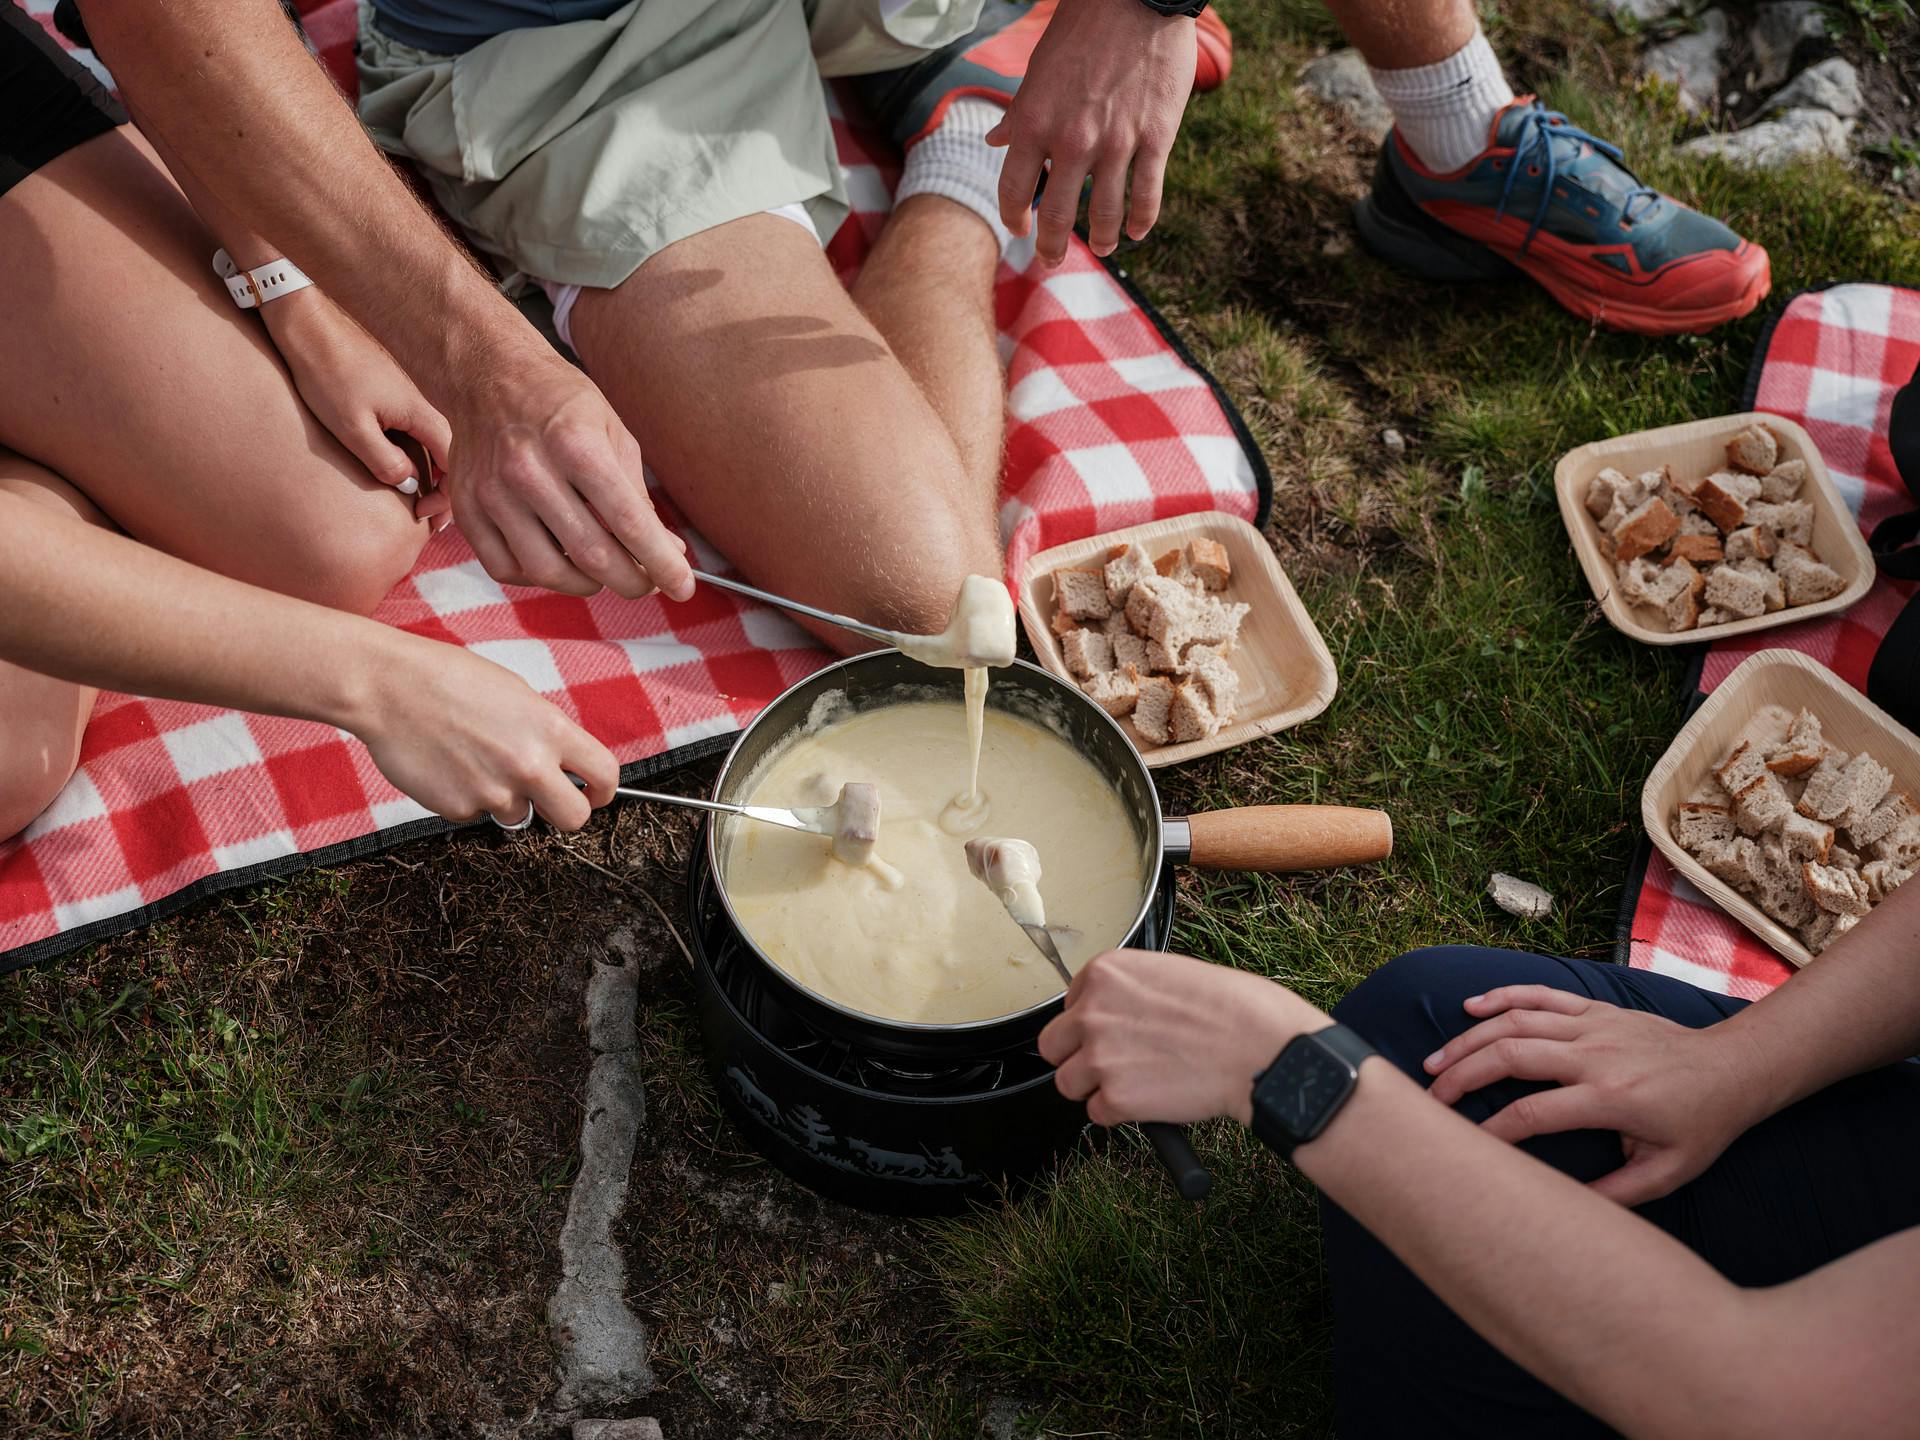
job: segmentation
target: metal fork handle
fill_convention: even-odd
[[[626,787],[617,787],[614,792],[617,796],[675,805],[765,822],[809,833],[817,833],[789,810],[774,807],[748,806]]]
[[[757,588],[742,582],[710,574],[696,569],[691,572],[697,580],[758,600],[873,639],[886,646],[897,646],[897,633],[846,616],[807,605]]]

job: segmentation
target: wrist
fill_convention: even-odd
[[[1227,1062],[1232,1072],[1222,1077],[1230,1104],[1223,1110],[1245,1127],[1251,1124],[1254,1081],[1296,1036],[1325,1028],[1334,1023],[1326,1014],[1279,983],[1254,979],[1258,992],[1249,987],[1248,1001],[1242,1011],[1242,1042],[1231,1047]]]
[[[324,670],[320,712],[314,716],[371,744],[383,719],[394,712],[393,690],[396,685],[405,685],[412,672],[412,651],[420,644],[429,643],[407,633],[360,617],[338,614],[346,628],[340,638],[340,661]]]
[[[1730,1121],[1742,1132],[1801,1097],[1790,1068],[1778,1055],[1770,1057],[1737,1016],[1693,1033],[1701,1065],[1712,1078],[1714,1092],[1721,1096]]]

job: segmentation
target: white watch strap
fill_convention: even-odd
[[[227,252],[220,248],[213,257],[213,269],[223,280],[236,305],[242,309],[251,309],[310,286],[313,281],[286,258],[275,259],[250,271],[240,271]]]

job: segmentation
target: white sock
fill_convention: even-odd
[[[1368,69],[1377,89],[1393,113],[1399,133],[1426,167],[1444,174],[1459,170],[1488,148],[1494,117],[1515,98],[1497,58],[1479,29],[1463,49],[1435,64],[1396,70]]]
[[[895,205],[917,194],[941,195],[973,211],[991,228],[1002,252],[1012,239],[999,214],[999,186],[1005,149],[988,146],[983,138],[1004,117],[1004,108],[996,102],[973,96],[960,96],[950,104],[939,125],[907,151],[903,175],[895,196]]]

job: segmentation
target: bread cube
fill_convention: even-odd
[[[1188,544],[1189,565],[1195,575],[1199,577],[1207,590],[1217,592],[1225,589],[1231,578],[1231,562],[1226,548],[1218,542],[1206,537],[1197,537]]]
[[[1082,682],[1080,687],[1092,700],[1111,715],[1118,717],[1133,713],[1139,698],[1141,683],[1139,672],[1129,664],[1118,669],[1101,672]]]
[[[1818,717],[1803,708],[1794,719],[1793,726],[1785,740],[1770,752],[1767,759],[1767,768],[1784,777],[1798,776],[1810,771],[1819,764],[1827,749]]]
[[[1763,614],[1765,609],[1766,587],[1755,577],[1726,564],[1714,566],[1707,574],[1704,595],[1706,603],[1739,617],[1750,618]]]
[[[1755,560],[1740,561],[1733,568],[1756,579],[1762,589],[1765,612],[1772,613],[1787,607],[1784,583],[1780,578],[1766,563]]]
[[[1818,911],[1814,919],[1799,930],[1801,939],[1811,953],[1819,956],[1838,939],[1860,922],[1857,916]]]
[[[1824,864],[1828,860],[1835,833],[1833,826],[1808,818],[1790,810],[1781,825],[1780,836],[1787,854],[1794,859]]]
[[[1885,836],[1868,847],[1872,858],[1887,861],[1907,870],[1920,869],[1920,816],[1911,816],[1901,821]]]
[[[1696,509],[1690,509],[1681,516],[1677,536],[1695,535],[1708,536],[1719,538],[1721,532],[1711,519]]]
[[[1149,643],[1128,630],[1111,638],[1115,669],[1131,665],[1143,674],[1151,670],[1148,660]]]
[[[1190,639],[1189,631],[1196,609],[1195,596],[1177,580],[1157,574],[1143,579],[1134,586],[1126,605],[1126,617],[1135,633],[1159,643],[1171,653],[1177,654]]]
[[[1811,543],[1814,521],[1814,512],[1811,503],[1803,500],[1790,500],[1776,503],[1757,501],[1746,508],[1747,525],[1767,530],[1779,541],[1805,546]]]
[[[1846,804],[1837,823],[1851,831],[1855,825],[1866,822],[1886,797],[1892,785],[1892,773],[1870,754],[1862,751],[1849,764],[1842,780],[1846,788]]]
[[[1750,893],[1762,910],[1784,925],[1794,928],[1811,921],[1819,909],[1805,886],[1803,865],[1786,854],[1784,845],[1777,835],[1767,835],[1757,842],[1758,882]]]
[[[1810,604],[1832,597],[1844,588],[1845,582],[1837,572],[1817,559],[1811,551],[1796,543],[1783,543],[1772,561],[1772,566],[1783,582],[1787,600],[1790,605]]]
[[[1788,816],[1794,813],[1793,805],[1778,776],[1763,769],[1761,775],[1734,794],[1733,815],[1740,832],[1750,835],[1762,834],[1782,824]]]
[[[1831,913],[1864,916],[1872,908],[1866,882],[1858,872],[1812,862],[1803,862],[1802,873],[1807,894],[1819,908]]]
[[[1145,548],[1137,543],[1113,547],[1108,553],[1103,572],[1109,603],[1114,610],[1123,609],[1134,584],[1155,572],[1152,560]]]
[[[1871,846],[1892,832],[1903,820],[1916,813],[1909,797],[1903,792],[1894,792],[1883,799],[1882,803],[1866,816],[1856,819],[1848,828],[1850,840],[1857,846]]]
[[[1201,688],[1187,680],[1175,685],[1174,696],[1169,716],[1169,729],[1173,743],[1186,743],[1206,739],[1218,731],[1219,723]]]
[[[1719,471],[1695,483],[1690,492],[1695,505],[1709,517],[1723,534],[1745,525],[1748,503],[1758,495],[1759,485],[1753,478]]]
[[[1085,679],[1114,669],[1116,658],[1112,641],[1100,631],[1082,627],[1061,637],[1062,656],[1070,673],[1078,678]]]
[[[1113,608],[1108,598],[1103,570],[1064,569],[1055,573],[1054,580],[1059,606],[1075,620],[1099,620],[1110,616]]]
[[[1767,502],[1776,503],[1796,498],[1807,479],[1809,469],[1804,459],[1781,460],[1761,481],[1761,498]]]
[[[1836,823],[1849,804],[1846,775],[1850,757],[1843,751],[1829,747],[1806,777],[1806,785],[1796,805],[1798,812],[1813,819]]]
[[[1623,473],[1612,467],[1603,467],[1588,483],[1585,502],[1588,512],[1597,520],[1603,519],[1612,507],[1616,498],[1630,483]]]
[[[1238,673],[1227,659],[1205,646],[1190,647],[1187,658],[1192,683],[1198,685],[1204,694],[1217,720],[1224,724],[1236,714],[1240,683]]]
[[[1616,544],[1616,560],[1625,562],[1647,554],[1666,544],[1678,532],[1678,518],[1664,502],[1656,497],[1647,500],[1625,517],[1612,534]]]
[[[1766,748],[1749,739],[1741,739],[1713,773],[1730,796],[1736,795],[1766,773]]]
[[[1187,549],[1175,549],[1163,553],[1155,562],[1156,573],[1178,583],[1191,594],[1198,596],[1206,592],[1205,581],[1194,571]]]
[[[1133,714],[1134,726],[1141,737],[1154,744],[1167,744],[1171,739],[1170,717],[1175,695],[1173,683],[1162,677],[1154,676],[1140,680],[1138,688],[1137,702]]]
[[[1724,559],[1730,563],[1753,561],[1765,563],[1771,560],[1777,550],[1777,539],[1772,530],[1750,525],[1735,530],[1726,537]]]
[[[1082,623],[1063,609],[1056,609],[1050,623],[1050,628],[1056,636],[1063,637],[1069,633],[1080,628]]]
[[[1710,845],[1718,845],[1734,838],[1737,833],[1730,806],[1696,802],[1682,802],[1677,811],[1674,823],[1674,838],[1683,848],[1697,856]]]
[[[1709,873],[1743,893],[1750,892],[1757,883],[1759,861],[1757,845],[1750,837],[1738,836],[1706,846],[1696,856]]]
[[[1154,673],[1165,674],[1181,673],[1185,668],[1181,656],[1169,650],[1158,641],[1146,641],[1145,646],[1147,661],[1146,669]]]
[[[1210,596],[1198,607],[1189,631],[1192,642],[1210,647],[1223,652],[1231,650],[1237,641],[1239,629],[1251,607],[1244,602],[1226,603]]]
[[[1774,469],[1779,457],[1778,439],[1772,431],[1762,424],[1756,423],[1743,429],[1727,442],[1726,451],[1728,462],[1737,469],[1755,475],[1764,475]]]
[[[1889,894],[1911,877],[1913,871],[1901,867],[1888,860],[1876,859],[1863,864],[1860,869],[1860,874],[1868,888],[1869,899],[1875,904],[1883,902]]]
[[[1683,559],[1702,569],[1720,563],[1724,558],[1723,544],[1717,533],[1709,535],[1678,533],[1671,542],[1668,551],[1669,560]]]

